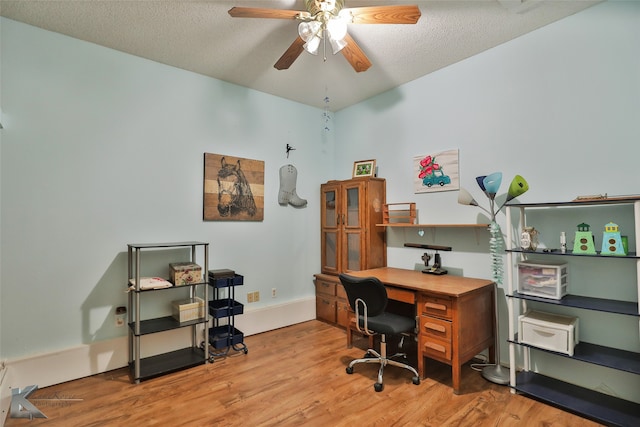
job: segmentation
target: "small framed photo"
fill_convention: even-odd
[[[353,174],[353,178],[362,177],[370,177],[375,176],[376,161],[374,159],[370,160],[366,160],[358,161],[354,162]]]

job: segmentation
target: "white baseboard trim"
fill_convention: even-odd
[[[128,365],[128,340],[126,336],[66,349],[54,352],[7,361],[5,370],[9,369],[10,375],[6,375],[2,387],[11,394],[11,388],[21,388],[31,385],[36,385],[40,388],[124,367]],[[253,310],[249,307],[245,307],[244,313],[235,318],[235,327],[248,336],[315,319],[315,296]],[[142,356],[168,351],[178,345],[190,345],[190,327],[143,337],[144,343]]]
[[[243,332],[245,336],[248,336],[312,320],[316,318],[316,301],[315,296],[266,307],[253,310],[245,305],[244,314],[235,318],[235,326]]]

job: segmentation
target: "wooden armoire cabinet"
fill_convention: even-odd
[[[386,236],[385,228],[375,226],[382,223],[383,206],[386,202],[386,181],[382,178],[369,177],[338,181],[330,181],[321,185],[321,274],[316,274],[316,318],[346,327],[348,304],[338,278],[340,273],[386,266]]]

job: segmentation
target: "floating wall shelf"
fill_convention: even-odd
[[[420,224],[398,223],[392,223],[390,224],[376,224],[376,226],[384,227],[407,228],[488,228],[490,224]]]

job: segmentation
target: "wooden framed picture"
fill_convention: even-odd
[[[353,174],[352,176],[353,178],[362,177],[370,177],[375,176],[375,171],[376,163],[375,158],[371,160],[366,160],[358,161],[354,162]]]
[[[204,221],[263,221],[264,217],[264,161],[234,157],[227,155],[204,153],[204,174],[203,217]]]

